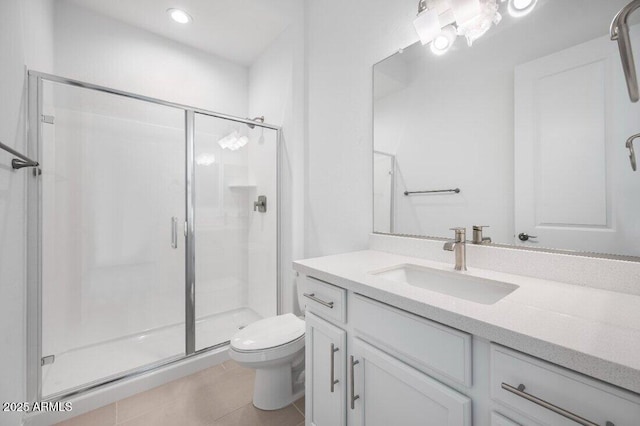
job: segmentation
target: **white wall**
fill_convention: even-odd
[[[100,15],[62,0],[57,3],[55,17],[55,73],[67,77],[135,93],[233,115],[242,116],[247,115],[248,95],[248,72],[247,68],[151,33]]]
[[[304,37],[304,2],[297,2],[295,14],[297,17],[288,29],[280,35],[264,53],[251,66],[249,76],[249,116],[265,116],[265,120],[269,123],[282,126],[281,151],[281,225],[282,250],[280,264],[282,275],[282,312],[291,312],[296,310],[291,261],[304,257],[303,248],[304,216],[303,204],[304,200]],[[250,300],[260,301],[262,291],[266,291],[263,284],[255,282],[250,288]],[[250,268],[258,261],[250,255]],[[262,272],[258,269],[251,272],[258,278]]]
[[[366,248],[372,224],[372,65],[418,39],[412,25],[418,3],[413,0],[390,1],[378,0],[308,0],[306,39],[308,115],[307,119],[308,145],[306,160],[308,187],[306,197],[305,256],[310,257]]]
[[[25,267],[26,238],[25,221],[26,217],[25,202],[26,170],[14,172],[10,166],[11,156],[1,151],[0,156],[0,401],[17,402],[26,400],[25,388],[26,382],[25,359],[26,355],[25,326],[26,322],[25,307],[26,272]],[[51,6],[49,1],[39,0],[8,0],[3,2],[3,12],[0,17],[0,95],[0,141],[22,152],[26,149],[25,138],[25,65],[38,67],[46,71],[51,71],[50,59],[52,54],[51,38],[52,17],[48,12]],[[12,426],[20,422],[21,414],[0,412],[0,425]],[[38,14],[30,14],[34,10],[40,10]]]
[[[0,401],[23,401],[25,393],[24,327],[25,287],[25,211],[24,207],[25,179],[24,172],[13,172],[10,166],[10,156],[2,151],[0,155],[0,344],[0,378]],[[23,88],[25,55],[20,24],[21,13],[20,0],[4,2],[4,11],[0,16],[0,73],[3,77],[0,81],[0,93],[4,101],[0,105],[0,141],[19,150],[24,151],[24,99]],[[9,414],[2,412],[0,416],[0,425],[14,425],[20,417],[18,413]]]

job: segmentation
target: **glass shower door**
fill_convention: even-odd
[[[116,377],[137,369],[185,355],[184,291],[185,285],[185,115],[184,110],[69,85],[43,81],[43,119],[40,151],[42,203],[42,394],[45,398]]]
[[[195,349],[200,350],[227,342],[236,331],[254,321],[277,313],[278,205],[277,194],[277,130],[257,126],[251,127],[244,123],[202,114],[195,114],[195,276],[195,302],[196,332]]]

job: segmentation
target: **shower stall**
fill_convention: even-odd
[[[29,254],[28,283],[29,395],[35,400],[59,399],[161,367],[227,344],[233,333],[253,321],[279,313],[279,128],[265,123],[216,113],[36,72],[29,72],[29,154],[41,164],[28,175],[28,228]]]

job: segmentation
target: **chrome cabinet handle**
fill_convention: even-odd
[[[176,217],[172,217],[171,222],[171,237],[172,241],[171,243],[171,247],[175,249],[178,247],[178,243],[177,226],[178,218]]]
[[[320,299],[315,296],[315,293],[303,293],[303,296],[323,305],[332,309],[333,309],[334,305],[334,301],[329,302],[323,301],[325,300]]]
[[[330,390],[332,394],[334,392],[335,384],[339,383],[339,379],[335,379],[335,353],[340,349],[335,347],[335,344],[331,343],[331,359],[330,366],[331,364],[330,371]]]
[[[354,369],[355,365],[359,364],[359,360],[354,360],[354,358],[351,354],[350,359],[350,381],[351,385],[350,398],[350,406],[352,410],[355,409],[355,401],[360,398],[360,396],[355,394],[354,371]]]
[[[503,389],[525,399],[533,403],[584,426],[601,426],[596,423],[594,423],[575,414],[539,398],[528,393],[524,392],[525,388],[525,385],[521,384],[516,388],[503,382],[501,385],[502,389]],[[607,421],[605,426],[616,426],[611,422]]]

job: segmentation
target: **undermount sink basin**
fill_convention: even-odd
[[[495,303],[516,290],[519,286],[509,283],[476,277],[464,272],[445,271],[411,264],[403,264],[382,270],[371,272],[371,274],[391,281],[403,283],[478,303],[487,305]]]

